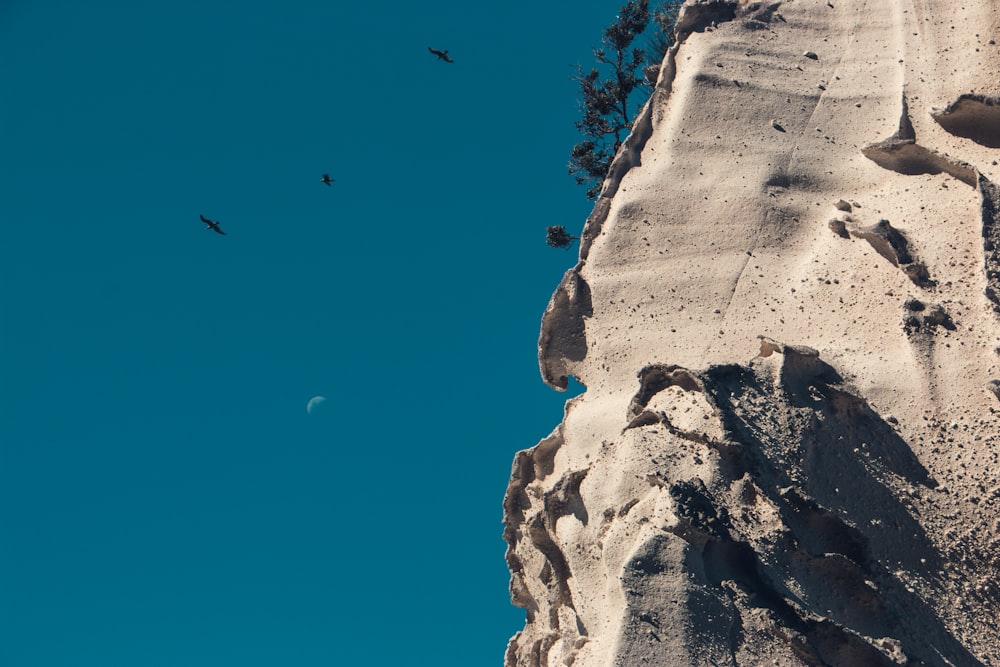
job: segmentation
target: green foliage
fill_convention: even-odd
[[[598,65],[585,74],[580,67],[575,79],[580,85],[583,117],[574,124],[585,139],[572,148],[569,164],[569,172],[579,185],[587,185],[587,198],[596,199],[613,158],[630,130],[634,118],[633,114],[638,105],[631,99],[636,91],[646,86],[642,70],[648,54],[641,48],[633,47],[633,43],[646,29],[652,19],[662,34],[652,39],[651,46],[661,59],[672,42],[673,28],[682,0],[664,0],[664,4],[651,15],[648,0],[628,0],[627,4],[620,8],[616,21],[604,31],[600,46],[593,51]]]
[[[571,243],[579,238],[569,234],[564,226],[549,226],[547,229],[547,237],[546,241],[548,245],[554,248],[568,248]]]

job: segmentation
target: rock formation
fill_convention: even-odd
[[[557,287],[542,322],[538,357],[544,381],[560,390],[575,376],[587,391],[567,402],[564,419],[548,438],[516,455],[504,506],[513,604],[526,609],[527,625],[508,643],[506,666],[554,665],[1000,665],[1000,417],[1000,45],[1000,4],[992,0],[688,0],[650,99],[618,155],[582,234],[579,260]]]

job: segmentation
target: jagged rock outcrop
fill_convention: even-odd
[[[917,285],[923,287],[933,287],[936,283],[931,279],[923,262],[917,260],[912,254],[909,248],[909,242],[905,236],[891,225],[889,221],[884,219],[869,227],[859,227],[849,230],[851,235],[866,240],[878,254],[884,257],[901,270]]]
[[[1000,665],[1000,464],[1000,159],[998,133],[1000,6],[991,0],[792,0],[764,2],[688,0],[655,87],[582,230],[579,262],[564,276],[543,317],[538,355],[544,381],[561,390],[573,375],[588,389],[567,403],[563,422],[541,444],[517,454],[504,504],[512,602],[526,611],[526,627],[509,641],[505,665]]]
[[[971,93],[964,93],[943,108],[933,110],[931,115],[945,130],[958,136],[967,137],[985,146],[1000,149],[1000,97]]]
[[[883,168],[903,174],[912,175],[945,173],[971,186],[975,185],[977,174],[976,169],[967,163],[953,158],[917,143],[914,129],[909,115],[907,99],[904,93],[901,99],[901,108],[898,130],[887,139],[866,145],[862,150],[862,154]]]

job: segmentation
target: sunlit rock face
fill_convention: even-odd
[[[516,455],[504,506],[513,604],[526,609],[527,625],[509,642],[505,665],[1000,665],[1000,418],[1000,17],[995,0],[792,0],[773,2],[688,1],[650,101],[622,149],[582,234],[579,263],[566,274],[543,317],[538,353],[543,380],[559,389],[575,376],[588,390],[567,404],[563,422],[541,443]]]

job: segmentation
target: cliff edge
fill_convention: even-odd
[[[575,376],[588,390],[567,403],[564,420],[547,439],[516,455],[504,506],[512,601],[527,611],[526,627],[509,641],[505,665],[999,665],[1000,465],[1000,6],[992,0],[800,0],[767,2],[687,0],[655,89],[618,156],[582,235],[579,262],[564,276],[544,314],[538,346],[543,380],[559,389]]]

